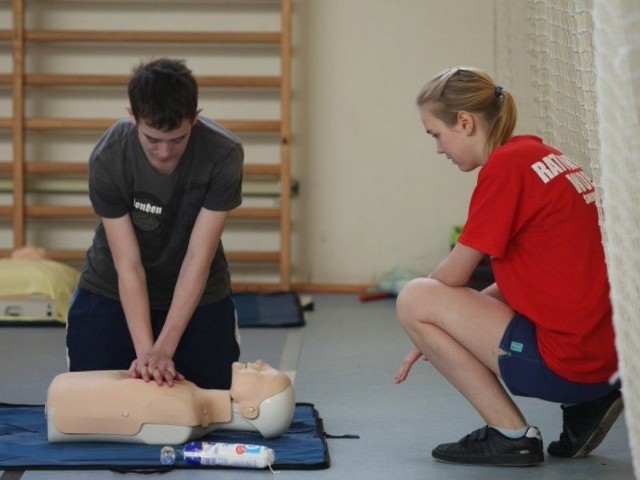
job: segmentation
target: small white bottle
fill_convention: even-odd
[[[221,466],[230,466],[244,468],[255,468],[260,469],[272,466],[275,460],[275,454],[273,450],[265,446],[260,445],[242,444],[216,443],[195,441],[187,443],[182,450],[169,446],[162,447],[160,454],[160,461],[162,465],[175,465],[177,457],[186,465]]]

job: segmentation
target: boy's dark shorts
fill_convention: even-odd
[[[128,370],[136,355],[122,307],[119,301],[79,288],[74,294],[70,307],[67,324],[67,351],[70,371],[105,370]],[[229,389],[231,384],[231,364],[239,359],[239,346],[236,335],[236,313],[233,298],[229,296],[217,302],[197,307],[179,343],[173,358],[176,370],[201,388],[212,389]],[[160,310],[151,310],[151,320],[154,339],[158,337],[168,312]]]
[[[618,383],[612,385],[607,382],[593,384],[577,383],[569,381],[551,371],[541,357],[538,348],[535,328],[531,321],[522,315],[516,314],[508,326],[501,341],[500,346],[506,353],[499,357],[498,362],[503,381],[511,393],[518,396],[531,397],[558,403],[581,403],[601,398],[612,391],[621,388]]]

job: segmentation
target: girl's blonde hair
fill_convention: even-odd
[[[485,72],[475,68],[465,67],[458,67],[443,71],[430,80],[421,90],[417,97],[416,102],[419,107],[428,104],[432,114],[449,126],[455,125],[458,120],[458,113],[462,111],[468,112],[476,115],[484,121],[488,127],[486,143],[485,147],[488,153],[507,142],[512,135],[515,128],[517,117],[517,109],[512,95],[501,87],[496,85],[492,78]]]

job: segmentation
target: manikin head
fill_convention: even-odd
[[[247,364],[236,362],[232,365],[232,376],[231,395],[232,399],[240,405],[242,414],[245,418],[254,419],[260,415],[260,406],[263,401],[281,392],[291,385],[290,379],[286,375],[260,360]]]
[[[245,364],[237,362],[232,365],[233,374],[232,378],[231,395],[232,401],[239,407],[239,412],[246,423],[259,432],[266,438],[270,438],[281,435],[290,425],[295,409],[295,402],[293,388],[289,377],[260,360]]]

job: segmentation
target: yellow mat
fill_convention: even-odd
[[[9,320],[13,321],[22,320],[29,321],[54,320],[66,323],[67,313],[71,298],[79,280],[79,271],[65,264],[51,260],[12,259],[0,259],[0,298],[7,298],[24,297],[28,302],[28,297],[32,296],[36,297],[43,296],[52,300],[56,306],[54,317],[48,319],[31,317],[27,315],[17,317],[0,312],[0,320]]]

